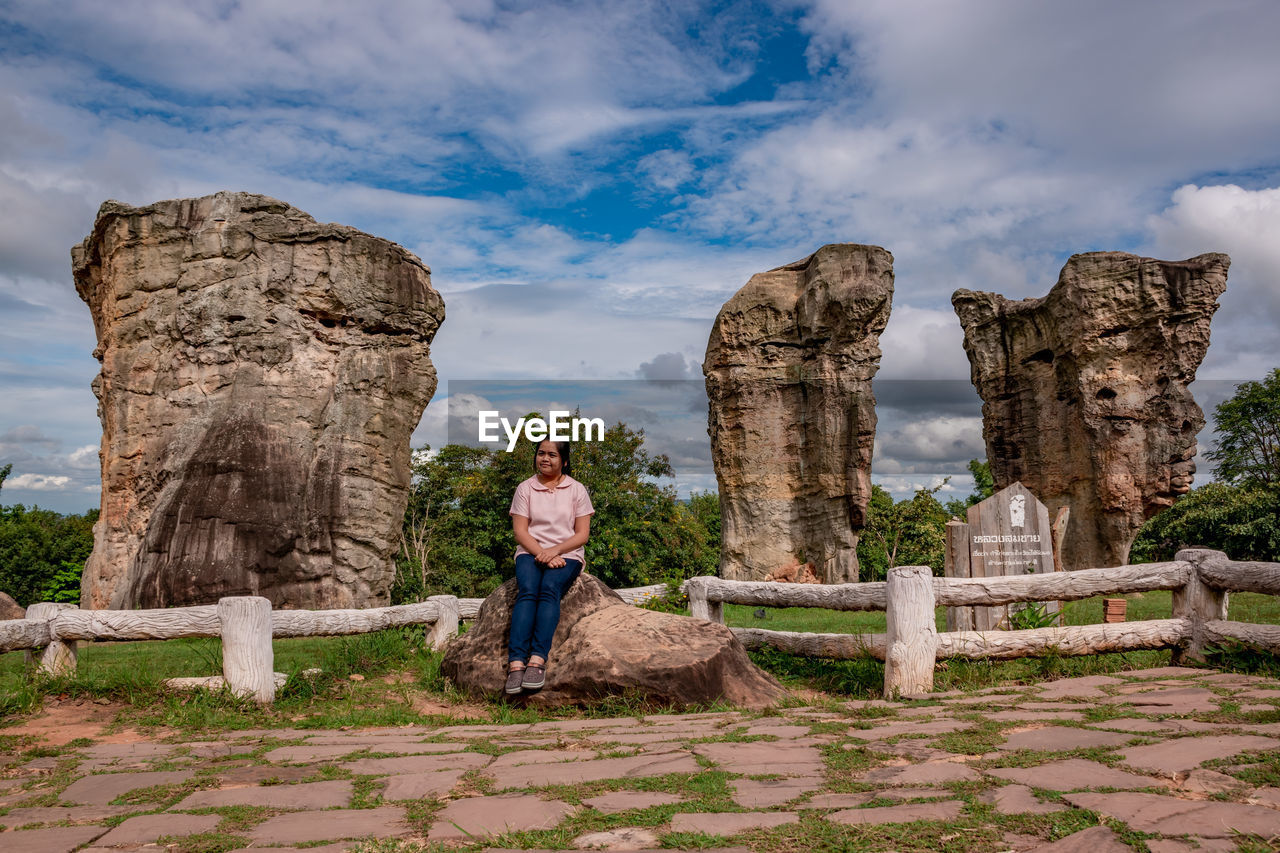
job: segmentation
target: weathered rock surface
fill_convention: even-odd
[[[588,703],[609,695],[633,695],[658,703],[684,706],[723,699],[736,705],[756,708],[771,705],[784,696],[784,690],[772,677],[753,666],[741,644],[725,626],[684,616],[640,609],[627,604],[599,580],[584,572],[561,601],[561,616],[550,650],[545,686],[539,692],[519,694],[514,700],[542,707]],[[442,673],[466,690],[480,695],[503,696],[510,618],[517,585],[513,578],[484,600],[474,626],[450,645],[441,664]]]
[[[951,300],[963,326],[973,382],[983,402],[984,438],[997,489],[1021,481],[1049,507],[1051,517],[1064,504],[1072,508],[1063,548],[1063,563],[1069,569],[1127,565],[1129,548],[1141,524],[1191,488],[1197,434],[1205,422],[1188,388],[1209,346],[1210,320],[1225,289],[1230,259],[1224,254],[1204,254],[1178,263],[1115,252],[1096,252],[1070,257],[1047,297],[1015,301],[993,293],[957,290]]]
[[[92,234],[71,251],[77,290],[92,310],[102,370],[93,385],[103,425],[101,515],[83,581],[83,606],[94,608],[160,607],[212,602],[226,595],[262,594],[278,606],[322,608],[386,605],[409,483],[409,438],[437,384],[428,347],[445,313],[424,263],[396,244],[339,224],[320,224],[300,210],[267,196],[224,192],[202,198],[164,201],[140,209],[110,200],[100,208]]]
[[[892,254],[880,247],[851,244],[826,245],[804,260],[756,275],[722,307],[712,328],[703,368],[710,405],[709,428],[722,512],[721,577],[742,580],[765,580],[775,569],[811,562],[825,583],[858,581],[857,544],[871,490],[870,469],[876,420],[871,381],[880,364],[879,336],[888,321],[893,291]]]
[[[21,607],[13,598],[4,592],[0,592],[0,620],[21,619],[25,617],[25,608]]]

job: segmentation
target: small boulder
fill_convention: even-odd
[[[25,618],[25,609],[19,605],[13,598],[4,592],[0,592],[0,620],[21,619]]]
[[[544,689],[534,693],[524,693],[512,698],[536,707],[584,704],[611,695],[633,695],[658,704],[682,706],[723,700],[744,707],[759,708],[774,704],[786,694],[777,681],[751,663],[743,646],[726,626],[689,617],[640,609],[627,604],[602,582],[584,572],[562,600],[560,621],[552,643]],[[474,626],[450,645],[441,666],[444,675],[470,693],[502,697],[510,618],[517,587],[513,578],[484,600]]]

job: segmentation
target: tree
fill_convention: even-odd
[[[883,580],[888,569],[900,565],[929,565],[937,575],[943,568],[946,524],[949,518],[948,510],[939,503],[935,496],[941,485],[931,489],[918,489],[912,497],[895,503],[890,494],[877,485],[873,485],[865,526],[860,537],[858,548],[861,580]]]
[[[12,469],[12,464],[7,464],[0,469],[0,489],[2,489],[4,481],[6,480]]]
[[[1171,560],[1178,550],[1189,547],[1203,547],[1223,551],[1234,560],[1280,561],[1280,486],[1235,485],[1213,482],[1188,492],[1171,506],[1149,520],[1141,529],[1131,549],[1131,561]]]
[[[1237,385],[1235,394],[1215,408],[1215,420],[1219,439],[1216,447],[1205,455],[1216,464],[1214,475],[1224,482],[1236,485],[1280,485],[1280,368],[1275,368],[1261,382],[1250,381]]]
[[[514,574],[514,542],[508,510],[515,487],[532,474],[533,444],[523,440],[512,451],[447,445],[436,454],[420,451],[414,464],[412,490],[406,513],[393,597],[397,601],[419,600],[431,594],[483,595]],[[602,441],[574,443],[571,474],[586,486],[593,502],[591,537],[585,547],[588,571],[612,587],[633,587],[715,572],[719,559],[718,497],[695,496],[688,506],[679,501],[673,488],[659,486],[654,479],[673,474],[669,461],[644,450],[644,433],[619,422],[606,430]]]
[[[79,601],[82,568],[93,546],[92,527],[98,516],[98,510],[92,510],[84,515],[62,515],[53,511],[16,504],[0,508],[0,590],[10,594],[22,607],[40,601]]]
[[[971,459],[968,464],[968,469],[973,477],[975,483],[973,492],[965,499],[953,499],[944,504],[948,515],[965,520],[968,507],[975,505],[995,494],[994,479],[988,462]]]

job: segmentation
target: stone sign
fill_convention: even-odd
[[[1015,483],[968,509],[968,524],[955,521],[948,524],[944,573],[949,577],[988,577],[1055,572],[1055,534],[1051,526],[1047,507],[1019,482]],[[948,608],[947,620],[948,630],[991,630],[1008,626],[1009,606],[994,607]],[[1056,602],[1046,609],[1056,611]]]

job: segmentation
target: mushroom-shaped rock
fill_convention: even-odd
[[[225,596],[262,595],[278,607],[333,608],[386,605],[410,480],[410,436],[437,384],[428,348],[445,312],[425,264],[390,241],[342,225],[317,223],[311,216],[273,197],[224,191],[202,198],[162,201],[142,208],[111,201],[102,204],[91,234],[71,252],[77,291],[92,311],[102,371],[93,383],[103,427],[101,512],[82,584],[83,605],[92,608],[160,607],[212,603]]]
[[[709,401],[709,431],[723,519],[720,576],[736,580],[766,580],[780,571],[810,563],[823,583],[841,583],[858,581],[857,545],[871,493],[870,470],[876,424],[875,401],[871,385],[880,361],[879,337],[889,318],[894,285],[893,256],[882,247],[834,243],[797,262],[755,275],[721,308],[710,335],[703,367]]]
[[[957,290],[951,299],[962,324],[973,383],[983,401],[983,427],[988,457],[997,490],[1020,481],[1048,506],[1051,517],[1064,505],[1072,510],[1062,551],[1066,569],[1127,565],[1129,549],[1141,525],[1191,487],[1197,434],[1206,422],[1188,387],[1208,349],[1211,318],[1225,289],[1230,258],[1214,252],[1175,263],[1116,252],[1096,252],[1072,256],[1046,297],[1014,301],[993,293]]]

